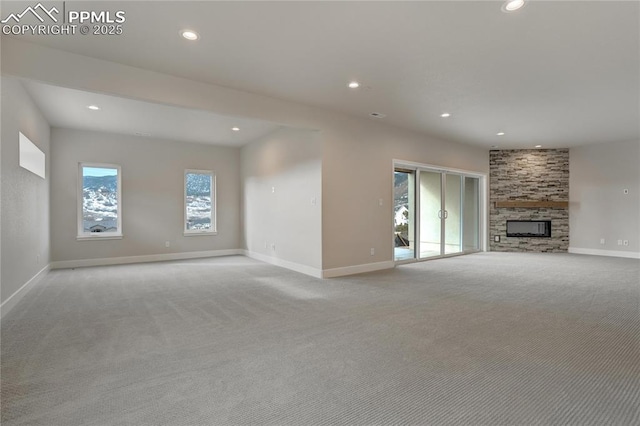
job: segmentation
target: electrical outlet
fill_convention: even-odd
[[[600,244],[605,244],[605,238],[601,238],[600,240]]]
[[[371,256],[375,255],[375,249],[373,248],[370,249],[370,254]]]
[[[170,247],[170,241],[165,241],[165,247],[168,248]]]
[[[623,244],[624,246],[628,246],[629,244],[629,240],[623,240]]]
[[[618,241],[617,239],[617,244],[620,245],[624,244],[623,243],[623,242],[620,238]]]
[[[494,236],[494,242],[500,242],[500,237],[501,236],[498,235]]]

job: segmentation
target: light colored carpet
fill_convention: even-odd
[[[53,271],[10,312],[2,323],[2,425],[221,425],[230,424],[351,425],[392,424],[475,425],[526,424],[625,425],[640,424],[640,260],[559,254],[483,253],[398,267],[394,270],[323,281],[241,257]]]

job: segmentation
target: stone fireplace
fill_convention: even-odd
[[[569,244],[569,214],[568,210],[569,192],[569,149],[537,149],[535,150],[491,150],[490,158],[490,251],[567,252]],[[509,233],[506,225],[509,221]]]

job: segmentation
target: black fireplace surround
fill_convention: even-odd
[[[551,220],[507,220],[506,237],[528,237],[551,238]]]

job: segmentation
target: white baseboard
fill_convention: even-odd
[[[30,279],[0,305],[0,318],[4,317],[18,303],[40,278],[47,274],[50,269],[50,265],[46,265],[46,266]]]
[[[591,249],[583,248],[569,247],[568,251],[569,253],[601,256],[620,257],[627,258],[640,259],[640,253],[636,252],[618,251],[611,250]]]
[[[331,278],[350,275],[376,271],[387,269],[395,268],[395,261],[384,261],[374,263],[357,265],[323,270],[322,278]]]
[[[247,257],[254,259],[276,266],[282,267],[288,269],[307,275],[318,278],[322,278],[323,276],[322,270],[305,265],[300,264],[272,257],[262,254],[246,250],[242,250],[243,254]]]
[[[225,250],[216,250],[161,254],[134,256],[105,258],[63,261],[56,261],[51,263],[51,269],[60,269],[81,267],[102,266],[127,264],[166,261],[192,259],[223,256],[234,255],[242,255],[243,251],[239,249],[229,249]]]

